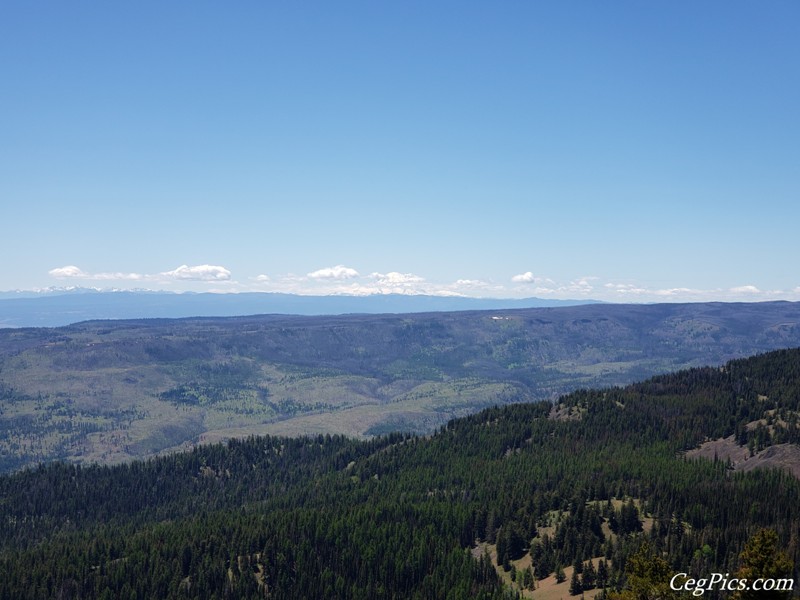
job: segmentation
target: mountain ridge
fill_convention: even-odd
[[[777,302],[758,304],[587,305],[571,307],[376,315],[305,316],[269,315],[211,318],[90,321],[57,328],[3,329],[0,335],[0,468],[7,470],[58,458],[79,462],[113,463],[180,449],[194,444],[257,434],[339,434],[362,437],[397,431],[429,433],[453,417],[468,415],[488,406],[552,399],[578,388],[619,386],[655,375],[800,344],[800,304]]]

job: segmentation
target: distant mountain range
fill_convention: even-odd
[[[88,320],[107,319],[174,318],[210,316],[239,316],[259,314],[282,314],[315,315],[403,313],[571,306],[598,303],[593,300],[552,300],[536,298],[516,299],[484,299],[480,298],[393,294],[360,296],[312,296],[278,293],[179,293],[141,290],[129,291],[103,291],[90,288],[56,288],[39,291],[22,291],[0,292],[0,327],[56,327]]]

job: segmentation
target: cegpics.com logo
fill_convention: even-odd
[[[694,596],[702,596],[705,592],[714,590],[731,592],[736,591],[780,591],[789,592],[794,590],[794,580],[790,578],[761,578],[750,581],[749,579],[732,577],[727,573],[713,573],[707,578],[690,578],[687,573],[677,573],[670,581],[671,590],[689,592]]]

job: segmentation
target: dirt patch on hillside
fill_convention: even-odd
[[[788,469],[796,478],[800,479],[800,447],[793,444],[781,444],[771,446],[763,450],[751,458],[736,465],[736,470],[748,471],[756,468],[771,467],[776,467]]]
[[[768,447],[751,457],[747,447],[736,444],[734,436],[705,442],[700,447],[687,452],[686,457],[691,458],[701,457],[711,460],[716,459],[724,461],[730,461],[736,471],[749,471],[759,468],[783,468],[789,470],[796,478],[800,479],[800,447],[793,444],[779,444]]]
[[[711,460],[717,459],[722,461],[726,461],[730,460],[734,465],[746,460],[749,456],[749,449],[745,446],[739,446],[735,441],[735,436],[733,436],[708,441],[704,443],[698,448],[689,451],[686,455],[689,458],[695,458],[699,457]]]

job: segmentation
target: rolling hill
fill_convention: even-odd
[[[82,463],[113,463],[187,448],[197,443],[258,434],[340,434],[362,437],[395,431],[429,433],[453,417],[471,414],[488,406],[555,398],[577,388],[620,385],[658,374],[800,344],[800,304],[777,302],[753,304],[587,305],[571,307],[394,315],[297,316],[265,315],[247,317],[94,321],[56,328],[0,329],[0,468],[5,471],[57,458]]]

